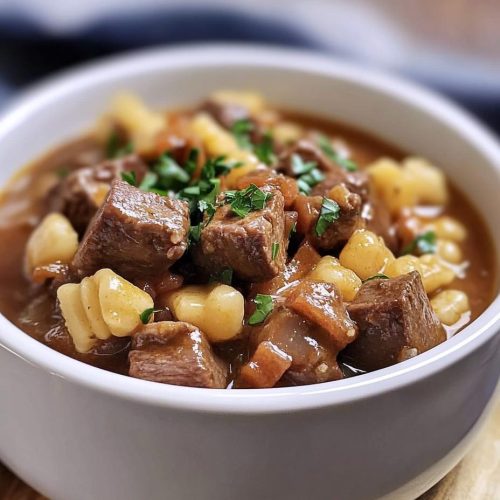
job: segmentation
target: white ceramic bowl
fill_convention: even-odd
[[[499,327],[500,297],[480,317],[451,340],[409,361],[352,379],[310,386],[246,391],[209,390],[162,385],[102,371],[59,354],[34,340],[0,316],[0,400],[3,408],[0,423],[0,459],[41,492],[54,499],[195,499],[242,500],[260,498],[370,499],[389,495],[394,498],[413,498],[434,484],[458,462],[485,414],[500,372]],[[148,51],[103,61],[56,78],[29,92],[3,116],[0,126],[0,179],[2,183],[22,165],[91,125],[117,90],[127,88],[139,93],[152,104],[167,107],[197,101],[216,88],[256,88],[277,105],[323,115],[357,126],[401,147],[434,160],[477,203],[494,236],[497,250],[500,246],[500,148],[493,138],[475,121],[445,100],[414,86],[373,72],[309,54],[268,48],[213,46]]]

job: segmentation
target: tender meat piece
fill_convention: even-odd
[[[120,180],[115,180],[105,201],[92,220],[75,256],[72,264],[80,277],[91,275],[99,269],[108,267],[127,279],[162,274],[183,255],[187,247],[187,240],[189,225],[189,210],[185,202],[142,191]]]
[[[334,187],[340,184],[344,184],[348,190],[360,196],[364,204],[370,199],[370,188],[368,175],[362,171],[349,172],[339,167],[327,172],[324,180],[316,185],[311,192],[311,196],[327,196],[327,193]]]
[[[398,253],[399,248],[399,244],[395,227],[392,223],[390,212],[382,201],[373,194],[369,197],[372,199],[363,206],[362,214],[366,224],[366,229],[367,229],[382,237],[387,247],[395,253]]]
[[[292,207],[295,200],[299,193],[296,181],[292,178],[281,174],[278,174],[273,170],[263,167],[259,167],[259,168],[240,178],[237,182],[236,189],[240,190],[248,187],[253,184],[259,187],[269,186],[280,191],[284,198],[285,209],[288,209]]]
[[[235,388],[267,388],[274,387],[279,380],[292,363],[292,358],[281,350],[271,342],[265,341],[259,344],[253,355],[248,363],[242,366],[235,382]]]
[[[284,269],[289,236],[285,232],[284,200],[280,191],[268,189],[273,194],[264,209],[250,212],[246,217],[242,218],[232,212],[230,205],[224,205],[218,208],[213,218],[201,231],[200,243],[193,255],[196,262],[201,268],[208,269],[213,273],[218,272],[226,268],[231,268],[238,277],[244,280],[255,281],[260,281],[272,278]],[[272,249],[274,242],[279,245],[277,255],[272,259]]]
[[[290,366],[281,379],[285,384],[294,385],[300,385],[318,383],[342,378],[342,373],[336,361],[337,351],[330,343],[329,334],[311,322],[286,307],[277,307],[262,326],[251,327],[250,338],[250,345],[255,348],[262,342],[269,341],[293,359]]]
[[[183,386],[210,388],[226,388],[227,368],[221,360],[215,356],[204,334],[193,325],[182,322],[164,321],[157,323],[152,323],[145,325],[133,335],[129,359],[130,364],[129,375],[135,377],[157,382]]]
[[[109,190],[112,180],[121,179],[122,172],[135,172],[139,181],[149,169],[146,164],[136,155],[130,155],[125,157],[106,161],[92,167],[81,168],[70,173],[56,188],[50,195],[51,210],[65,214],[80,235],[84,233],[91,219],[102,204]]]
[[[284,293],[293,287],[289,286],[295,281],[302,278],[312,271],[321,258],[319,254],[308,241],[304,241],[298,249],[295,255],[285,267],[283,271],[278,275],[272,279],[261,283],[253,283],[250,288],[250,296],[254,296],[258,293],[263,294],[268,294]]]
[[[277,170],[281,171],[288,176],[295,177],[292,166],[292,156],[295,154],[299,155],[305,162],[316,162],[319,169],[325,172],[332,171],[336,172],[338,170],[340,175],[343,170],[332,162],[329,159],[315,143],[308,139],[301,139],[286,149],[280,154],[278,159]]]
[[[355,230],[364,227],[364,222],[362,216],[362,203],[361,199],[358,195],[347,190],[343,184],[341,184],[332,189],[327,196],[337,202],[340,208],[340,213],[339,218],[332,222],[328,227],[324,233],[319,236],[316,232],[316,224],[320,215],[322,206],[323,198],[319,196],[306,196],[300,195],[296,200],[294,207],[298,214],[298,220],[297,229],[299,233],[307,237],[316,248],[324,250],[331,250],[346,242]],[[334,189],[336,193],[332,193]]]
[[[221,125],[229,131],[237,121],[244,120],[250,120],[250,115],[248,110],[244,107],[240,105],[232,103],[222,103],[212,100],[208,100],[202,105],[201,110],[209,114]]]
[[[303,279],[293,290],[287,298],[286,304],[289,308],[323,329],[329,333],[331,342],[338,351],[342,350],[350,343],[354,341],[357,335],[357,329],[356,324],[352,321],[348,315],[340,294],[334,284]]]
[[[357,323],[360,333],[358,339],[344,351],[355,367],[365,370],[373,370],[392,365],[410,356],[419,354],[443,342],[446,338],[443,327],[434,313],[426,296],[419,273],[415,271],[395,278],[371,280],[363,284],[355,299],[348,307],[349,316]]]

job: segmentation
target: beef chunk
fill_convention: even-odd
[[[296,201],[294,207],[298,214],[298,222],[297,229],[299,233],[307,237],[316,248],[326,250],[331,250],[346,242],[355,230],[364,227],[364,222],[362,216],[362,201],[358,194],[352,193],[342,184],[335,187],[328,193],[328,197],[337,202],[340,208],[340,213],[339,218],[331,223],[323,234],[319,236],[316,232],[316,224],[320,215],[323,198],[319,196],[299,196]]]
[[[189,226],[189,210],[185,202],[142,191],[120,180],[115,180],[105,201],[90,223],[88,228],[75,256],[72,264],[80,277],[91,275],[99,269],[108,267],[129,280],[137,276],[160,274],[166,270],[183,255],[187,247],[187,238]]]
[[[280,191],[283,195],[285,208],[288,209],[292,206],[299,193],[296,181],[290,177],[280,174],[276,174],[275,171],[268,168],[260,167],[247,175],[243,176],[237,181],[236,188],[239,190],[246,188],[253,184],[259,187],[269,186]]]
[[[82,235],[91,219],[100,207],[106,196],[113,180],[121,178],[121,172],[134,171],[139,181],[149,168],[137,155],[130,155],[125,157],[106,161],[97,165],[76,170],[69,174],[56,188],[55,192],[51,192],[51,209],[65,214],[79,234]]]
[[[397,254],[399,249],[399,244],[395,227],[392,223],[390,212],[382,200],[378,199],[376,195],[372,194],[370,197],[370,201],[365,204],[363,208],[363,217],[366,222],[366,229],[367,229],[382,237],[387,247]]]
[[[286,307],[277,307],[262,326],[251,327],[250,338],[250,345],[256,348],[262,342],[268,341],[292,358],[290,366],[283,375],[282,379],[285,384],[294,385],[300,385],[324,382],[342,378],[342,373],[336,361],[337,351],[331,344],[329,334],[315,324]]]
[[[280,191],[268,189],[272,196],[264,209],[250,212],[246,217],[242,218],[232,212],[230,205],[225,205],[218,207],[211,221],[202,229],[198,248],[194,253],[195,260],[200,267],[211,270],[211,272],[219,272],[225,268],[231,268],[238,277],[244,280],[255,281],[260,281],[272,278],[282,270],[285,265],[288,236],[285,232],[284,200]],[[278,252],[273,260],[272,248],[275,243],[279,245]]]
[[[348,307],[349,314],[359,327],[360,334],[357,340],[344,351],[355,367],[367,370],[373,370],[392,365],[410,356],[419,354],[437,345],[446,339],[444,329],[432,309],[423,287],[420,275],[415,271],[395,278],[371,280],[363,284],[355,299]]]
[[[363,203],[367,202],[370,198],[370,189],[368,175],[364,172],[361,171],[349,172],[339,167],[327,172],[323,181],[314,186],[311,192],[311,196],[327,196],[328,192],[334,187],[340,184],[344,184],[349,191],[360,196]]]
[[[244,120],[250,120],[250,115],[247,109],[240,105],[232,103],[220,103],[214,100],[208,100],[202,105],[201,110],[206,112],[212,116],[216,121],[226,129],[230,130],[237,121]]]
[[[295,287],[287,299],[286,303],[288,307],[305,318],[319,326],[329,333],[331,342],[339,352],[349,344],[355,340],[357,333],[357,328],[348,315],[340,294],[334,284],[314,281],[305,279],[301,281],[297,287]]]
[[[273,342],[265,341],[259,344],[252,357],[248,363],[242,366],[235,382],[235,387],[240,388],[269,388],[275,386],[284,373],[290,366],[292,362],[292,358],[272,343]]]
[[[204,334],[194,326],[183,322],[164,321],[145,325],[133,335],[129,359],[130,364],[129,375],[135,377],[157,382],[184,386],[210,388],[226,388],[227,368],[222,361],[215,356]]]
[[[277,170],[281,171],[286,175],[294,177],[295,175],[292,166],[292,159],[293,155],[298,155],[306,162],[315,162],[320,170],[327,172],[332,170],[335,171],[343,171],[340,167],[334,164],[329,159],[315,143],[307,139],[301,139],[286,149],[280,154],[278,159]]]

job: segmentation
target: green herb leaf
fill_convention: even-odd
[[[192,148],[189,153],[188,155],[188,159],[185,164],[184,168],[189,175],[192,176],[196,170],[199,156],[199,149],[195,148]]]
[[[254,125],[247,119],[242,119],[235,122],[232,127],[231,131],[235,138],[237,143],[241,148],[246,149],[252,149],[252,144],[250,138],[250,133],[254,130]]]
[[[158,160],[156,164],[153,167],[154,172],[158,175],[158,187],[162,189],[170,190],[177,190],[187,185],[190,180],[190,176],[188,172],[179,165],[172,157],[167,154],[163,154]]]
[[[277,256],[279,251],[280,245],[278,242],[274,242],[272,245],[272,258],[273,262],[275,260]]]
[[[148,171],[150,172],[147,172],[139,185],[139,188],[144,191],[148,191],[155,186],[158,181],[158,175],[154,172]]]
[[[210,276],[209,282],[214,282],[221,283],[227,285],[231,285],[233,276],[233,270],[230,268],[225,268],[220,271],[220,272],[212,274]]]
[[[289,239],[294,233],[295,235],[297,226],[297,222],[294,222],[290,229],[288,237]]]
[[[268,132],[266,132],[263,137],[261,142],[253,146],[254,153],[260,161],[268,165],[273,165],[276,161],[276,156],[273,150],[273,140],[272,135]]]
[[[323,135],[318,135],[317,142],[320,147],[325,155],[331,160],[336,163],[340,166],[347,171],[352,172],[358,170],[357,164],[353,161],[343,157],[337,152],[334,149],[330,139]]]
[[[292,172],[296,175],[301,175],[309,172],[317,167],[317,163],[313,161],[305,162],[301,156],[297,154],[293,154],[291,158],[291,166]]]
[[[339,218],[340,214],[340,208],[338,204],[334,201],[325,197],[324,196],[322,203],[320,214],[316,223],[315,232],[318,237],[322,236],[328,228],[333,222]]]
[[[254,313],[250,316],[248,320],[248,324],[253,326],[264,322],[269,315],[272,311],[274,307],[272,296],[268,295],[261,294],[257,294],[254,300],[256,307]]]
[[[437,247],[437,237],[435,231],[429,231],[417,236],[410,244],[403,248],[402,255],[410,254],[414,253],[423,254],[436,253]]]
[[[121,176],[122,180],[126,182],[135,187],[137,186],[137,180],[135,171],[126,171],[121,173]]]
[[[365,283],[375,279],[390,279],[387,275],[380,273],[378,274],[376,274],[364,280],[363,279],[363,283]]]
[[[153,308],[147,308],[149,309],[145,309],[140,315],[141,322],[144,324],[148,324],[150,321],[152,314],[153,316],[155,312],[159,312],[161,310],[157,310]]]
[[[201,236],[202,224],[203,223],[198,224],[190,227],[189,232],[189,238],[190,242],[194,242],[195,243],[199,242]]]
[[[112,132],[109,137],[106,146],[106,156],[111,159],[120,157],[125,156],[133,152],[133,144],[130,142],[122,145],[120,138],[116,132]]]
[[[253,184],[245,189],[238,191],[225,191],[225,202],[230,203],[232,211],[237,215],[242,218],[246,217],[251,211],[262,210],[265,206],[267,201],[272,197],[272,193],[266,193]]]

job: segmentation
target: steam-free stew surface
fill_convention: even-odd
[[[68,172],[86,165],[95,165],[104,159],[105,154],[101,143],[89,136],[63,146],[48,154],[21,172],[11,181],[3,195],[0,208],[0,311],[11,321],[28,334],[58,351],[90,364],[127,375],[129,368],[128,354],[131,338],[113,338],[102,345],[96,353],[77,353],[64,325],[54,293],[43,286],[33,284],[26,278],[24,257],[26,244],[33,229],[47,212],[49,198],[47,194]],[[495,254],[490,237],[482,220],[470,200],[451,185],[449,189],[451,194],[449,202],[439,215],[450,215],[463,223],[468,232],[468,237],[461,245],[463,261],[468,263],[465,278],[457,277],[448,287],[466,292],[470,303],[470,316],[463,317],[458,324],[446,327],[448,335],[452,335],[464,324],[480,315],[491,301],[494,291]],[[296,122],[306,128],[321,130],[324,134],[340,139],[348,146],[353,160],[363,168],[382,157],[390,157],[398,161],[405,157],[402,152],[365,134],[340,125],[292,113],[282,113],[287,120]],[[215,351],[231,364],[228,383],[253,349],[243,337],[232,342],[213,345]],[[292,379],[284,381],[280,383],[295,383]],[[346,375],[353,373],[344,366]]]

